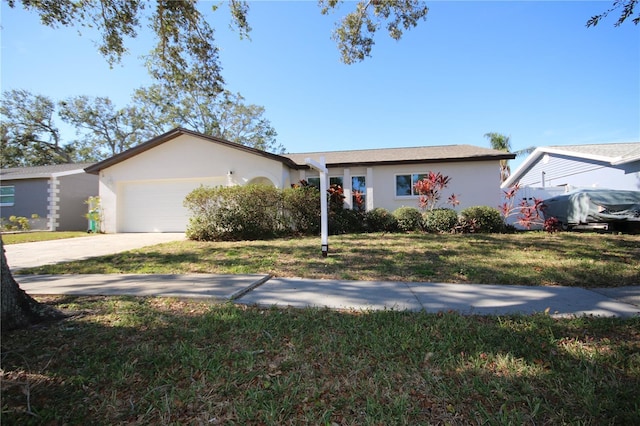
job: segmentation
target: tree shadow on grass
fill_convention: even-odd
[[[313,309],[266,309],[187,302],[175,299],[118,297],[114,298],[61,298],[49,302],[56,307],[75,306],[92,313],[43,327],[13,332],[2,340],[2,424],[222,423],[262,424],[305,423],[395,423],[399,419],[409,424],[532,423],[611,422],[633,424],[640,420],[635,391],[640,385],[631,360],[640,356],[639,320],[594,319],[556,320],[545,316],[470,317],[449,313],[433,314],[386,311],[350,313]]]

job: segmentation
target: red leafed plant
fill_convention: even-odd
[[[353,208],[358,211],[364,211],[365,208],[364,203],[363,193],[361,191],[355,190],[353,192]]]
[[[529,200],[524,197],[516,207],[515,205],[517,193],[520,189],[520,185],[516,184],[504,192],[505,200],[500,207],[501,213],[505,221],[509,216],[516,216],[518,224],[529,230],[534,225],[543,225],[543,229],[548,232],[556,232],[559,228],[559,223],[557,219],[553,217],[545,220],[542,214],[545,207],[543,200],[535,198]]]
[[[442,195],[441,193],[447,186],[451,179],[450,177],[442,175],[440,172],[429,171],[424,178],[418,181],[414,185],[414,190],[419,196],[419,205],[422,210],[432,210],[437,207],[439,201]],[[453,206],[457,206],[460,202],[455,194],[450,195],[446,201]]]

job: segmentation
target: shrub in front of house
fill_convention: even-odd
[[[320,192],[316,187],[308,185],[309,186],[298,186],[282,190],[283,202],[284,218],[288,226],[293,233],[301,235],[312,235],[320,232],[320,224],[321,220],[320,209]]]
[[[454,231],[458,222],[458,214],[455,210],[446,208],[438,208],[433,210],[425,211],[422,216],[423,220],[423,227],[426,232],[435,233],[450,233]]]
[[[366,232],[393,232],[397,231],[398,227],[397,219],[386,209],[379,207],[366,212],[364,216],[364,227]]]
[[[329,229],[328,228],[329,233],[334,235],[343,234],[364,232],[365,229],[364,212],[344,208],[340,210],[333,209],[329,211],[328,223]]]
[[[12,215],[6,222],[5,218],[0,218],[0,226],[3,230],[8,231],[27,231],[31,229],[31,224],[28,218],[25,217]],[[40,217],[36,214],[32,214],[32,219],[36,219]]]
[[[283,215],[281,191],[273,187],[262,185],[249,185],[245,186],[221,187],[201,187],[191,192],[185,199],[184,204],[192,213],[186,233],[188,238],[196,240],[250,240],[271,238],[285,233],[286,228]]]
[[[487,206],[476,206],[463,209],[460,213],[460,219],[459,228],[462,232],[483,233],[503,232],[505,228],[503,219],[499,210],[495,208]]]
[[[422,229],[422,214],[417,208],[413,207],[404,206],[397,209],[393,212],[393,216],[396,218],[399,230],[407,232],[408,231],[417,231]]]

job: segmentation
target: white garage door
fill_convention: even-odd
[[[183,205],[183,201],[188,193],[202,185],[216,186],[223,183],[212,180],[180,180],[178,181],[160,181],[130,182],[122,184],[118,196],[118,232],[184,232],[187,226],[190,213]]]

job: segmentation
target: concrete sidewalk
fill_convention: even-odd
[[[84,274],[82,275],[13,275],[21,288],[30,294],[37,295],[63,294],[74,295],[94,295],[115,296],[122,295],[172,297],[197,298],[212,298],[218,300],[234,300],[269,279],[269,275],[250,274],[246,275],[225,275],[203,274],[172,275],[136,274]]]
[[[267,275],[223,275],[201,274],[174,275],[98,274],[90,275],[14,275],[21,287],[30,294],[117,295],[203,298],[262,306],[325,307],[336,309],[372,310],[387,309],[435,312],[453,310],[468,314],[504,314],[544,312],[560,316],[580,315],[629,316],[640,314],[640,286],[589,290],[579,288],[449,284],[292,279],[288,278],[271,278]],[[4,246],[10,268],[13,272],[26,268],[116,253],[161,243],[184,240],[184,233],[124,233],[120,234],[103,234],[69,239],[9,245]]]
[[[278,278],[271,278],[267,275],[214,275],[208,274],[160,275],[111,274],[102,275],[15,275],[16,279],[24,290],[31,294],[118,295],[204,298],[259,306],[326,307],[333,309],[378,310],[386,309],[435,312],[454,310],[466,314],[492,315],[529,314],[545,311],[554,316],[580,316],[587,315],[621,317],[640,315],[640,307],[616,298],[615,294],[606,295],[598,292],[579,288],[557,287],[542,287],[454,284],[321,280]],[[640,286],[628,291],[634,297],[640,294]]]

